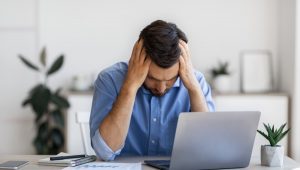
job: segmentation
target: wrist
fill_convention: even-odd
[[[200,89],[200,85],[196,78],[194,77],[189,79],[187,79],[189,80],[185,82],[187,82],[185,86],[186,86],[187,90],[192,92],[196,91]]]
[[[197,93],[202,90],[201,89],[201,88],[199,84],[193,84],[187,88],[188,92],[191,93]]]
[[[121,88],[121,92],[126,93],[128,95],[132,94],[135,95],[136,95],[137,91],[139,87],[136,86],[127,82],[124,82],[123,86]]]

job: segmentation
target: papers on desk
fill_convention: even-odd
[[[38,162],[39,165],[56,166],[76,166],[90,162],[92,162],[96,160],[96,156],[92,155],[93,156],[88,156],[81,158],[75,158],[59,160],[50,160],[49,156],[48,158],[40,159]],[[69,154],[63,153],[64,152],[60,153],[56,156],[69,156]]]
[[[69,167],[62,169],[65,170],[100,170],[141,170],[142,168],[141,163],[119,163],[101,162],[94,162],[90,163],[87,163],[83,165],[81,165],[74,167]]]

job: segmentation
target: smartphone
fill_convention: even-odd
[[[24,166],[28,164],[30,162],[28,161],[8,161],[0,164],[0,169],[10,169],[15,170],[19,169]]]

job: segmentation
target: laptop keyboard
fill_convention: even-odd
[[[147,160],[149,161],[144,161],[145,163],[151,166],[152,166],[162,169],[168,169],[170,166],[170,160]]]

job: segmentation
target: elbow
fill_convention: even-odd
[[[95,152],[98,158],[104,161],[113,161],[117,155],[119,155],[121,151],[121,149],[115,152],[108,146],[102,138],[99,132],[97,130],[92,138],[91,144],[93,149]]]

